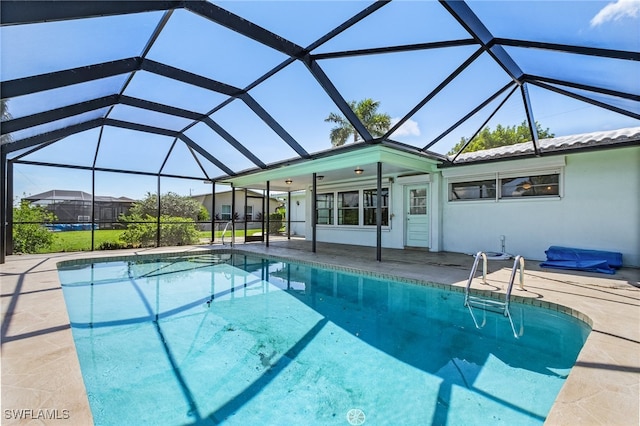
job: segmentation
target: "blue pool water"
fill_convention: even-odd
[[[274,424],[278,425],[353,424],[426,425],[541,425],[590,331],[587,325],[572,317],[540,308],[511,304],[517,339],[505,316],[476,309],[477,329],[468,309],[463,306],[463,293],[248,256],[236,253],[113,262],[60,266],[59,272],[90,405],[96,425]]]

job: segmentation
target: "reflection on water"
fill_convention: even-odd
[[[260,423],[272,418],[274,423],[344,424],[347,411],[360,408],[369,424],[542,424],[589,331],[585,324],[556,312],[512,304],[513,320],[521,336],[516,340],[508,320],[503,315],[474,309],[476,323],[463,304],[463,294],[443,290],[246,256],[218,254],[144,262],[111,262],[59,270],[77,349],[96,424],[151,423],[157,424]]]

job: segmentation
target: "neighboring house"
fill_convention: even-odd
[[[46,192],[25,197],[23,199],[35,205],[41,206],[55,214],[57,218],[56,222],[67,224],[80,224],[92,222],[92,195],[83,191],[65,190],[51,190]],[[125,197],[95,196],[95,221],[101,229],[109,229],[113,227],[113,223],[116,222],[121,214],[127,214],[132,205],[136,200]]]
[[[309,174],[322,172],[324,180],[317,182],[316,215],[316,241],[376,246],[377,229],[375,219],[376,186],[375,161],[382,163],[382,209],[381,246],[389,248],[410,247],[471,254],[481,251],[505,252],[532,260],[545,260],[545,250],[553,245],[622,252],[624,266],[640,266],[640,127],[539,140],[543,155],[534,156],[531,142],[464,154],[457,159],[458,164],[450,166],[443,160],[422,159],[417,163],[415,155],[393,147],[362,146],[331,157],[330,162],[298,163],[287,172],[294,182],[304,182],[304,192],[291,192],[291,219],[305,219],[303,232],[296,221],[295,233],[312,240],[312,200]],[[362,175],[353,175],[355,164],[366,169]],[[340,169],[330,170],[333,164],[340,165]]]
[[[232,213],[232,191],[215,192],[215,212],[213,209],[213,197],[211,193],[206,194],[192,195],[191,197],[203,205],[209,213],[209,215],[217,221],[230,221],[236,213],[236,226],[240,227],[246,220],[248,228],[258,228],[262,227],[263,210],[267,209],[268,213],[275,213],[277,208],[283,203],[272,195],[267,206],[266,201],[263,205],[264,194],[260,191],[247,190],[245,195],[245,189],[235,189],[235,208]]]

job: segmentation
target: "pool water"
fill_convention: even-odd
[[[512,303],[512,313],[517,339],[507,319],[500,314],[474,309],[477,328],[460,292],[451,291],[233,253],[139,260],[60,266],[59,273],[95,425],[151,424],[156,425],[216,424],[292,424],[487,425],[542,425],[590,330],[582,321],[554,311]]]

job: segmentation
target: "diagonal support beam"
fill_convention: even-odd
[[[193,85],[220,93],[230,96],[237,96],[243,92],[243,90],[209,78],[192,73],[170,66],[148,59],[143,59],[141,69],[159,75]]]
[[[206,18],[216,23],[241,34],[271,48],[281,52],[291,57],[300,57],[304,52],[304,48],[255,24],[228,11],[214,4],[203,1],[186,1],[185,8],[190,11]]]
[[[108,16],[166,10],[183,7],[183,1],[165,1],[145,0],[111,1],[93,0],[89,1],[41,0],[34,1],[14,0],[1,0],[0,5],[0,13],[2,25],[11,25],[37,23],[85,18]]]
[[[7,81],[0,83],[0,92],[3,99],[15,97],[71,85],[114,76],[138,70],[141,68],[142,59],[138,57],[130,58],[54,72]]]
[[[537,125],[533,113],[533,109],[530,100],[527,84],[526,83],[521,85],[521,91],[526,114],[533,145],[535,155],[540,156],[539,137],[537,130]]]
[[[611,111],[633,118],[640,121],[640,114],[624,109],[599,101],[563,89],[540,81],[529,81],[529,85],[530,84],[564,95],[599,107]]]
[[[116,94],[103,97],[58,108],[44,112],[9,120],[3,121],[0,130],[0,134],[6,134],[58,120],[95,110],[107,107],[117,103],[118,97]]]
[[[59,140],[73,134],[92,129],[93,128],[98,127],[103,124],[104,120],[101,118],[93,120],[45,133],[16,141],[1,145],[5,148],[7,153],[12,152],[46,143]]]
[[[245,93],[238,97],[267,125],[299,155],[304,158],[309,158],[310,156],[308,152],[303,147],[299,145],[297,141],[260,105],[259,105],[257,101],[247,93]]]
[[[249,150],[230,134],[213,120],[209,117],[205,117],[202,121],[206,124],[215,132],[219,135],[232,146],[257,166],[263,169],[267,166],[257,157]]]
[[[512,79],[520,84],[520,80],[524,73],[502,46],[493,44],[494,37],[465,1],[453,0],[440,0],[440,2],[445,8],[467,31],[482,47],[505,71]]]
[[[365,143],[372,143],[374,139],[373,137],[349,105],[335,86],[316,61],[312,60],[309,56],[303,61],[311,73],[323,89],[339,109],[343,115],[356,131],[363,139]]]
[[[236,174],[233,170],[229,169],[226,165],[213,156],[206,150],[194,141],[185,135],[181,134],[177,137],[182,140],[187,146],[191,148],[195,151],[199,153],[208,160],[215,165],[221,170],[226,173],[230,176],[235,176]]]

